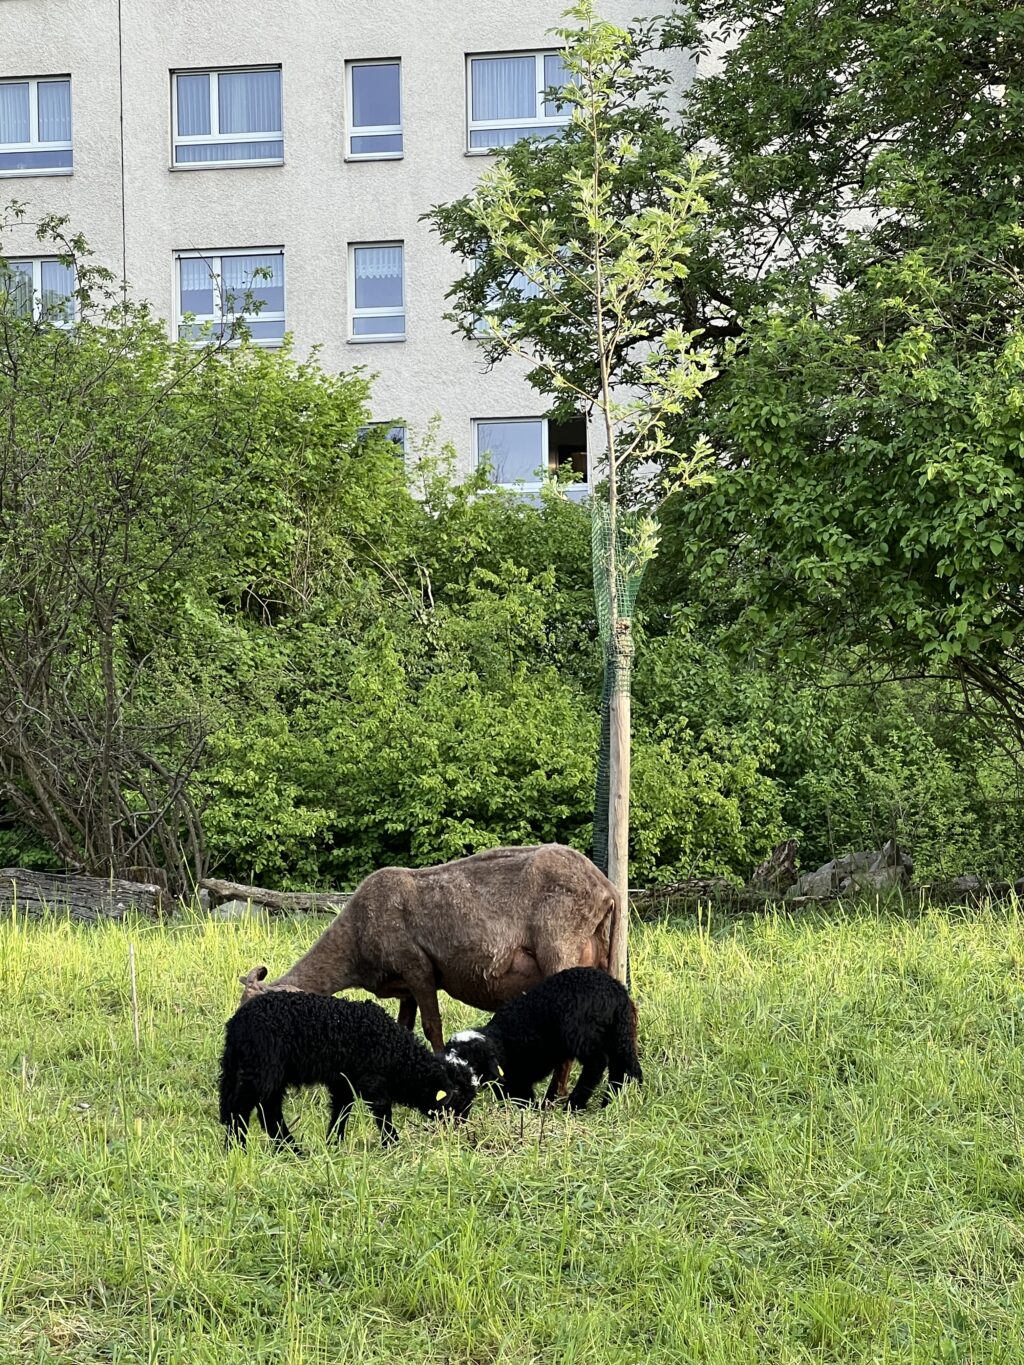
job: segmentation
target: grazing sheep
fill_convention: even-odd
[[[364,1100],[376,1118],[384,1145],[397,1140],[391,1113],[395,1102],[429,1115],[450,1114],[461,1119],[468,1111],[480,1082],[469,1066],[450,1064],[430,1051],[374,1003],[339,1000],[298,992],[269,992],[244,1003],[226,1023],[220,1082],[220,1121],[228,1128],[227,1141],[246,1138],[249,1118],[254,1108],[266,1133],[280,1143],[297,1146],[281,1114],[285,1088],[324,1084],[331,1094],[331,1111],[328,1132],[341,1140],[356,1097]]]
[[[555,1098],[558,1073],[564,1063],[579,1059],[583,1070],[567,1104],[572,1110],[585,1107],[607,1068],[611,1094],[617,1093],[627,1077],[642,1083],[642,1071],[636,1055],[636,1009],[624,986],[605,972],[589,966],[560,971],[516,999],[504,1004],[486,1025],[454,1034],[444,1054],[451,1063],[461,1059],[480,1080],[491,1082],[513,1101],[531,1102],[535,1083],[551,1075],[546,1100]]]
[[[265,991],[304,991],[328,996],[352,986],[400,1000],[399,1023],[412,1030],[418,1007],[425,1036],[437,1052],[444,1046],[437,992],[441,988],[454,998],[480,1009],[494,1009],[557,971],[577,965],[609,966],[610,943],[620,907],[614,886],[583,854],[559,844],[491,849],[443,865],[412,869],[385,866],[369,875],[307,953],[280,977],[268,983],[266,966],[253,967],[243,979],[243,1001]]]

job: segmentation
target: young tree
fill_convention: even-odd
[[[665,320],[674,295],[685,278],[709,178],[698,156],[681,160],[662,119],[668,76],[649,64],[655,36],[651,28],[626,31],[596,17],[591,0],[582,0],[566,12],[573,25],[558,30],[567,82],[548,96],[570,110],[569,124],[558,141],[520,142],[486,170],[473,194],[427,214],[442,239],[473,265],[451,290],[453,321],[468,336],[478,336],[492,362],[511,355],[527,360],[532,385],[552,398],[553,415],[586,414],[601,434],[596,458],[605,477],[595,500],[595,546],[602,544],[601,523],[607,528],[604,552],[595,554],[595,587],[599,616],[607,615],[606,671],[609,700],[609,874],[626,908],[630,741],[631,607],[642,568],[656,553],[658,537],[652,489],[642,477],[653,462],[666,469],[669,488],[701,479],[708,449],[700,439],[680,455],[669,434],[668,422],[688,409],[713,371],[708,351],[696,343],[700,332]],[[613,971],[625,979],[625,914],[620,938],[613,946]]]

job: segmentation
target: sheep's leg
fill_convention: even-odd
[[[609,1062],[609,1093],[601,1103],[606,1104],[611,1096],[617,1094],[628,1077],[642,1085],[643,1074],[636,1051],[636,1011],[631,1002],[629,1011],[618,1012],[606,1039]]]
[[[566,1096],[568,1086],[568,1079],[574,1059],[570,1058],[554,1069],[543,1103],[548,1107],[554,1104],[557,1098]]]
[[[417,1011],[417,1003],[415,998],[411,997],[401,999],[397,1021],[401,1027],[413,1032],[415,1024]]]
[[[596,1052],[581,1059],[582,1067],[581,1074],[567,1102],[567,1108],[573,1110],[585,1108],[594,1091],[601,1080],[608,1062],[607,1056],[602,1052]]]
[[[284,1121],[282,1105],[284,1092],[278,1091],[262,1100],[257,1109],[261,1124],[268,1136],[276,1143],[297,1149],[297,1143]]]
[[[609,1060],[609,1093],[602,1100],[602,1106],[607,1104],[612,1096],[617,1094],[623,1087],[627,1078],[642,1084],[643,1074],[634,1051],[631,1055],[612,1053]]]
[[[382,1145],[387,1146],[397,1142],[397,1131],[392,1120],[392,1099],[385,1081],[381,1078],[368,1078],[363,1080],[360,1087],[360,1096],[367,1105],[378,1125]]]
[[[397,1131],[392,1119],[392,1107],[390,1102],[374,1102],[370,1107],[380,1129],[381,1140],[382,1146],[388,1146],[398,1142]]]
[[[354,1106],[354,1097],[349,1087],[343,1090],[331,1091],[331,1109],[329,1121],[327,1128],[327,1138],[335,1138],[339,1144],[344,1138],[348,1120]]]
[[[234,1143],[245,1144],[248,1130],[248,1115],[238,1112],[231,1115],[228,1122],[224,1145],[229,1149]]]
[[[538,945],[536,956],[541,975],[544,979],[561,971],[577,966],[587,953],[558,942],[546,942]],[[554,1093],[549,1087],[549,1097],[552,1101],[556,1098],[565,1096],[568,1090],[568,1083],[573,1059],[569,1058],[563,1064],[553,1079]]]
[[[602,1097],[601,1106],[606,1106],[612,1097],[620,1091],[624,1085],[627,1069],[621,1058],[614,1056],[609,1060],[608,1075],[609,1088],[607,1093]]]
[[[403,970],[403,977],[409,988],[413,999],[413,1013],[418,1005],[423,1033],[436,1054],[444,1050],[444,1039],[433,969],[424,956],[422,965],[410,970]]]
[[[444,1049],[443,1029],[436,991],[431,988],[428,993],[418,999],[423,1032],[435,1053],[442,1053]]]
[[[227,1128],[225,1143],[229,1148],[233,1142],[245,1143],[247,1137],[249,1118],[257,1102],[257,1094],[254,1088],[239,1081],[235,1086],[232,1093],[228,1093],[228,1087],[224,1088],[221,1101],[221,1120]]]
[[[518,1084],[514,1085],[507,1085],[503,1097],[510,1103],[517,1106],[527,1106],[533,1103],[534,1097],[534,1091],[532,1086]]]
[[[548,1092],[547,1101],[552,1102],[557,1098],[565,1097],[568,1092],[568,1082],[574,1058],[569,1057],[553,1074],[551,1084]]]

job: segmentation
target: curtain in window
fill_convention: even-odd
[[[69,81],[40,81],[37,86],[38,98],[38,134],[40,142],[66,142],[71,140],[71,105]]]
[[[381,247],[357,248],[355,254],[355,273],[357,279],[377,279],[402,276],[403,247],[399,246],[384,246]]]
[[[211,316],[215,313],[214,300],[214,289],[209,262],[201,258],[180,258],[178,264],[179,269],[180,299],[182,313],[193,313],[199,316]]]
[[[538,92],[535,60],[533,56],[518,57],[473,59],[472,64],[472,120],[477,121],[536,118]]]
[[[233,133],[280,132],[282,127],[280,71],[250,71],[246,72],[221,72],[218,77],[219,130],[221,134]]]
[[[178,136],[205,136],[211,134],[210,117],[210,98],[209,85],[210,77],[207,73],[194,75],[179,75],[176,79]]]
[[[43,316],[51,320],[58,319],[72,320],[74,302],[72,297],[75,284],[73,268],[56,261],[43,260],[41,264],[41,309]]]
[[[222,257],[221,276],[226,310],[241,311],[247,293],[263,305],[263,311],[284,312],[283,287],[283,256],[279,253],[264,253]]]
[[[564,87],[569,81],[569,74],[565,68],[561,54],[556,53],[544,55],[544,89],[555,87]],[[561,104],[556,101],[546,100],[544,106],[545,116],[550,117],[569,116],[572,107]]]
[[[30,135],[29,96],[29,87],[27,83],[0,84],[0,144],[19,144],[28,142]]]
[[[31,317],[33,296],[33,281],[32,264],[27,261],[22,262],[7,262],[0,264],[0,293],[7,293],[10,300],[10,306],[15,315],[22,317]]]
[[[355,309],[401,309],[403,302],[403,249],[400,245],[358,248],[354,252],[355,300]]]
[[[201,291],[210,288],[211,273],[208,261],[202,258],[182,258],[179,262],[181,288],[183,292]]]

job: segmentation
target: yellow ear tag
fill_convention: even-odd
[[[498,1065],[497,1072],[499,1078],[503,1078],[505,1073],[502,1068]]]
[[[438,1101],[442,1100],[447,1097],[448,1092],[442,1089],[438,1091],[435,1097],[435,1100]]]

